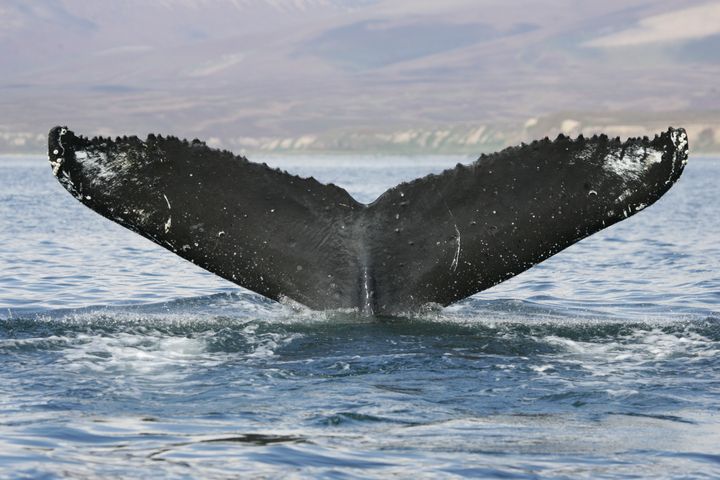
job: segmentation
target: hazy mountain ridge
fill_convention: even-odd
[[[424,154],[462,154],[471,156],[500,150],[506,147],[546,137],[554,138],[561,133],[575,138],[579,135],[589,136],[602,133],[623,138],[653,136],[666,130],[668,126],[682,127],[687,130],[692,153],[698,154],[720,154],[720,111],[701,116],[685,113],[675,113],[666,117],[648,118],[630,118],[624,115],[597,117],[576,113],[569,115],[558,114],[541,118],[529,118],[524,124],[492,125],[452,125],[391,131],[338,131],[315,135],[311,134],[294,137],[263,137],[233,136],[222,138],[215,136],[201,138],[210,146],[252,156],[256,154],[312,154],[335,153]],[[47,140],[45,134],[30,132],[8,132],[0,129],[0,152],[11,153],[39,153],[44,151]]]
[[[6,0],[0,7],[0,69],[0,151],[34,150],[43,143],[46,130],[55,124],[67,124],[84,134],[145,134],[151,131],[207,139],[225,148],[268,151],[453,150],[489,148],[525,140],[527,135],[556,135],[565,120],[579,121],[584,129],[636,126],[627,131],[654,131],[657,122],[690,125],[691,138],[712,139],[720,124],[720,90],[715,86],[720,70],[720,26],[720,9],[708,1],[675,2],[664,0],[655,2],[608,0],[601,4],[563,0],[540,6],[529,0],[516,2],[453,0],[441,3],[422,0],[352,2],[345,0],[165,0],[158,2],[86,2],[78,0]],[[554,118],[544,131],[524,128],[529,118]],[[466,141],[481,125],[494,134],[476,143]],[[614,111],[614,122],[582,120],[605,117]],[[668,122],[680,111],[682,122]]]

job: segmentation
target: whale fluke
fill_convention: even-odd
[[[653,139],[614,140],[605,136],[545,139],[480,157],[477,161],[393,187],[368,206],[356,201],[343,188],[296,176],[208,146],[201,142],[151,135],[144,141],[135,137],[89,139],[75,135],[65,127],[55,127],[49,133],[49,157],[55,176],[70,193],[90,208],[221,277],[275,300],[288,298],[314,309],[357,308],[369,314],[385,315],[411,311],[428,304],[448,305],[518,274],[580,240],[647,207],[663,195],[680,176],[687,161],[688,143],[684,129],[670,129]]]

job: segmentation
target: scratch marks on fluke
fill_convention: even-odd
[[[458,266],[461,250],[461,235],[454,215],[441,193],[438,192],[439,198],[441,198],[442,202],[450,217],[452,221],[455,232],[455,239],[456,247],[450,267],[450,271],[456,271]]]
[[[164,225],[164,229],[165,233],[169,233],[170,230],[172,225],[172,217],[173,216],[169,215],[167,220]],[[170,209],[171,211],[171,205],[166,194],[163,194],[163,197],[167,205],[169,211]]]
[[[229,152],[211,149],[204,144],[160,136],[86,139],[58,126],[49,135],[49,158],[54,175],[69,192],[90,208],[217,275],[273,299],[287,298],[314,309],[356,309],[371,315],[397,314],[417,310],[428,304],[444,306],[492,286],[522,272],[585,237],[648,207],[664,194],[679,177],[687,160],[687,137],[683,129],[671,129],[652,139],[611,139],[607,137],[545,139],[480,157],[475,163],[414,180],[389,190],[370,205],[360,204],[343,189],[256,164]]]
[[[374,315],[374,307],[373,303],[374,301],[369,271],[368,266],[364,264],[362,274],[362,287],[361,298],[362,304],[361,313],[368,315]]]
[[[455,223],[454,227],[456,234],[456,249],[451,265],[451,270],[456,271],[459,261],[461,250],[461,238],[460,231]]]

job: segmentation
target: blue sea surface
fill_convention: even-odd
[[[85,208],[60,187],[44,157],[0,157],[0,478],[226,478],[231,476],[274,478],[538,478],[719,478],[720,470],[720,159],[692,157],[682,178],[659,202],[633,217],[571,247],[520,276],[438,312],[379,320],[351,312],[314,312],[272,302],[206,272]],[[295,157],[263,159],[269,164],[343,186],[361,201],[369,201],[396,183],[471,160],[457,157]]]

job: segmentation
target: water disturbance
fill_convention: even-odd
[[[146,240],[98,216],[61,190],[43,157],[0,157],[0,477],[89,477],[218,478],[247,474],[271,477],[386,478],[391,475],[425,478],[484,477],[720,477],[720,332],[720,159],[692,157],[682,178],[668,194],[644,212],[580,242],[522,275],[443,310],[390,318],[373,318],[361,311],[312,312],[294,305],[274,303],[203,271]],[[401,158],[393,157],[316,158],[264,158],[269,164],[343,186],[360,201],[369,202],[391,185],[471,160],[454,157]]]

